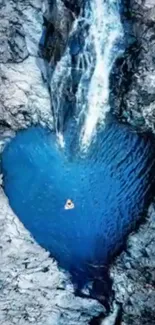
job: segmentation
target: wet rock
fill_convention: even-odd
[[[83,4],[85,1],[83,0],[63,0],[64,3],[66,7],[77,15],[79,15],[80,12]]]
[[[130,28],[127,38],[133,38],[133,43],[128,47],[123,59],[117,62],[121,73],[116,78],[118,82],[114,87],[116,92],[116,97],[114,101],[114,110],[117,115],[135,127],[142,131],[150,131],[155,132],[155,86],[154,88],[155,80],[155,39],[154,35],[155,27],[155,2],[151,0],[132,0],[128,6],[126,16],[131,26],[132,24],[132,32]]]
[[[68,40],[70,30],[74,19],[73,14],[70,10],[67,9],[63,2],[64,1],[58,0],[60,1],[55,1],[51,3],[50,1],[45,2],[44,15],[43,13],[44,21],[44,27],[42,35],[40,41],[40,55],[54,68],[55,64],[59,61],[65,50]],[[50,68],[49,66],[48,69]]]

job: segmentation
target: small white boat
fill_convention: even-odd
[[[69,198],[66,202],[65,206],[64,207],[65,210],[74,209],[75,206],[72,200],[70,199]]]

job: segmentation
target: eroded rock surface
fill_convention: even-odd
[[[155,0],[131,0],[128,4],[128,9],[126,15],[128,22],[132,27],[127,35],[128,39],[132,39],[131,43],[126,52],[123,60],[120,64],[120,73],[116,91],[117,95],[117,100],[115,100],[115,109],[120,117],[141,131],[150,131],[155,132],[155,40],[154,36],[155,28]]]
[[[129,236],[126,252],[123,252],[114,265],[111,270],[111,274],[114,281],[113,288],[115,292],[115,297],[117,302],[121,303],[123,308],[122,321],[122,325],[153,325],[155,322],[155,270],[155,231],[155,204],[152,204],[149,209],[147,221],[140,227],[139,231]]]
[[[118,80],[115,102],[116,106],[116,110],[119,116],[140,131],[151,131],[154,135],[155,131],[155,40],[154,36],[155,26],[155,0],[131,0],[128,4],[127,16],[128,22],[132,27],[128,35],[132,41],[125,54],[123,61],[120,60],[121,64],[121,74],[124,78]],[[149,210],[147,219],[137,232],[129,237],[128,243],[126,251],[118,258],[111,272],[114,283],[114,289],[117,301],[122,302],[123,311],[121,324],[125,325],[134,324],[134,325],[149,324],[153,325],[155,322],[155,255],[154,251],[155,239],[154,231],[155,225],[155,206],[153,203]]]
[[[43,19],[42,14],[42,0],[30,1],[10,1],[4,0],[0,2],[0,18],[1,22],[0,33],[0,40],[1,44],[0,55],[0,91],[1,95],[0,102],[0,125],[16,130],[27,127],[33,123],[34,124],[39,122],[52,128],[53,119],[51,113],[50,97],[46,86],[43,82],[40,70],[40,65],[43,65],[42,60],[38,55],[38,44],[41,36]]]

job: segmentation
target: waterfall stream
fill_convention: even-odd
[[[83,43],[77,54],[70,49],[70,41],[63,56],[56,66],[53,73],[50,86],[54,113],[55,117],[55,127],[60,144],[64,147],[65,143],[63,135],[63,120],[62,116],[66,104],[65,100],[67,92],[73,98],[73,70],[79,71],[80,78],[75,95],[75,118],[81,129],[79,138],[81,149],[87,149],[95,135],[98,125],[104,125],[107,112],[110,110],[109,101],[109,76],[113,65],[118,55],[122,54],[123,29],[121,23],[119,10],[120,0],[92,0],[86,2],[85,9],[74,22],[69,38],[75,46],[76,39],[82,31]],[[76,58],[76,64],[72,64],[74,55]]]
[[[97,128],[97,124],[99,123],[103,125],[106,117],[106,113],[110,110],[109,101],[109,77],[112,66],[116,58],[120,54],[119,47],[119,42],[123,36],[123,32],[119,14],[119,4],[117,0],[111,0],[107,1],[99,0],[92,0],[91,3],[91,23],[89,32],[88,41],[92,48],[94,48],[95,56],[95,64],[93,73],[88,88],[88,92],[86,106],[87,104],[84,126],[83,124],[81,138],[82,146],[89,146]],[[80,88],[84,86],[80,84]]]

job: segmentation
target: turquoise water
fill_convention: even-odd
[[[14,139],[6,146],[2,158],[2,165],[4,176],[4,188],[13,209],[23,223],[40,245],[49,251],[58,260],[60,265],[78,277],[92,277],[97,269],[95,265],[100,269],[101,265],[106,265],[111,257],[118,251],[129,231],[134,228],[136,222],[147,204],[154,179],[154,155],[150,141],[139,136],[132,132],[128,127],[121,125],[114,121],[98,134],[97,141],[93,143],[85,157],[80,157],[80,153],[73,145],[70,128],[66,136],[68,141],[64,150],[59,148],[55,140],[55,135],[39,127],[32,127],[25,131],[20,131]],[[71,210],[63,209],[68,198],[74,202],[75,207]]]

